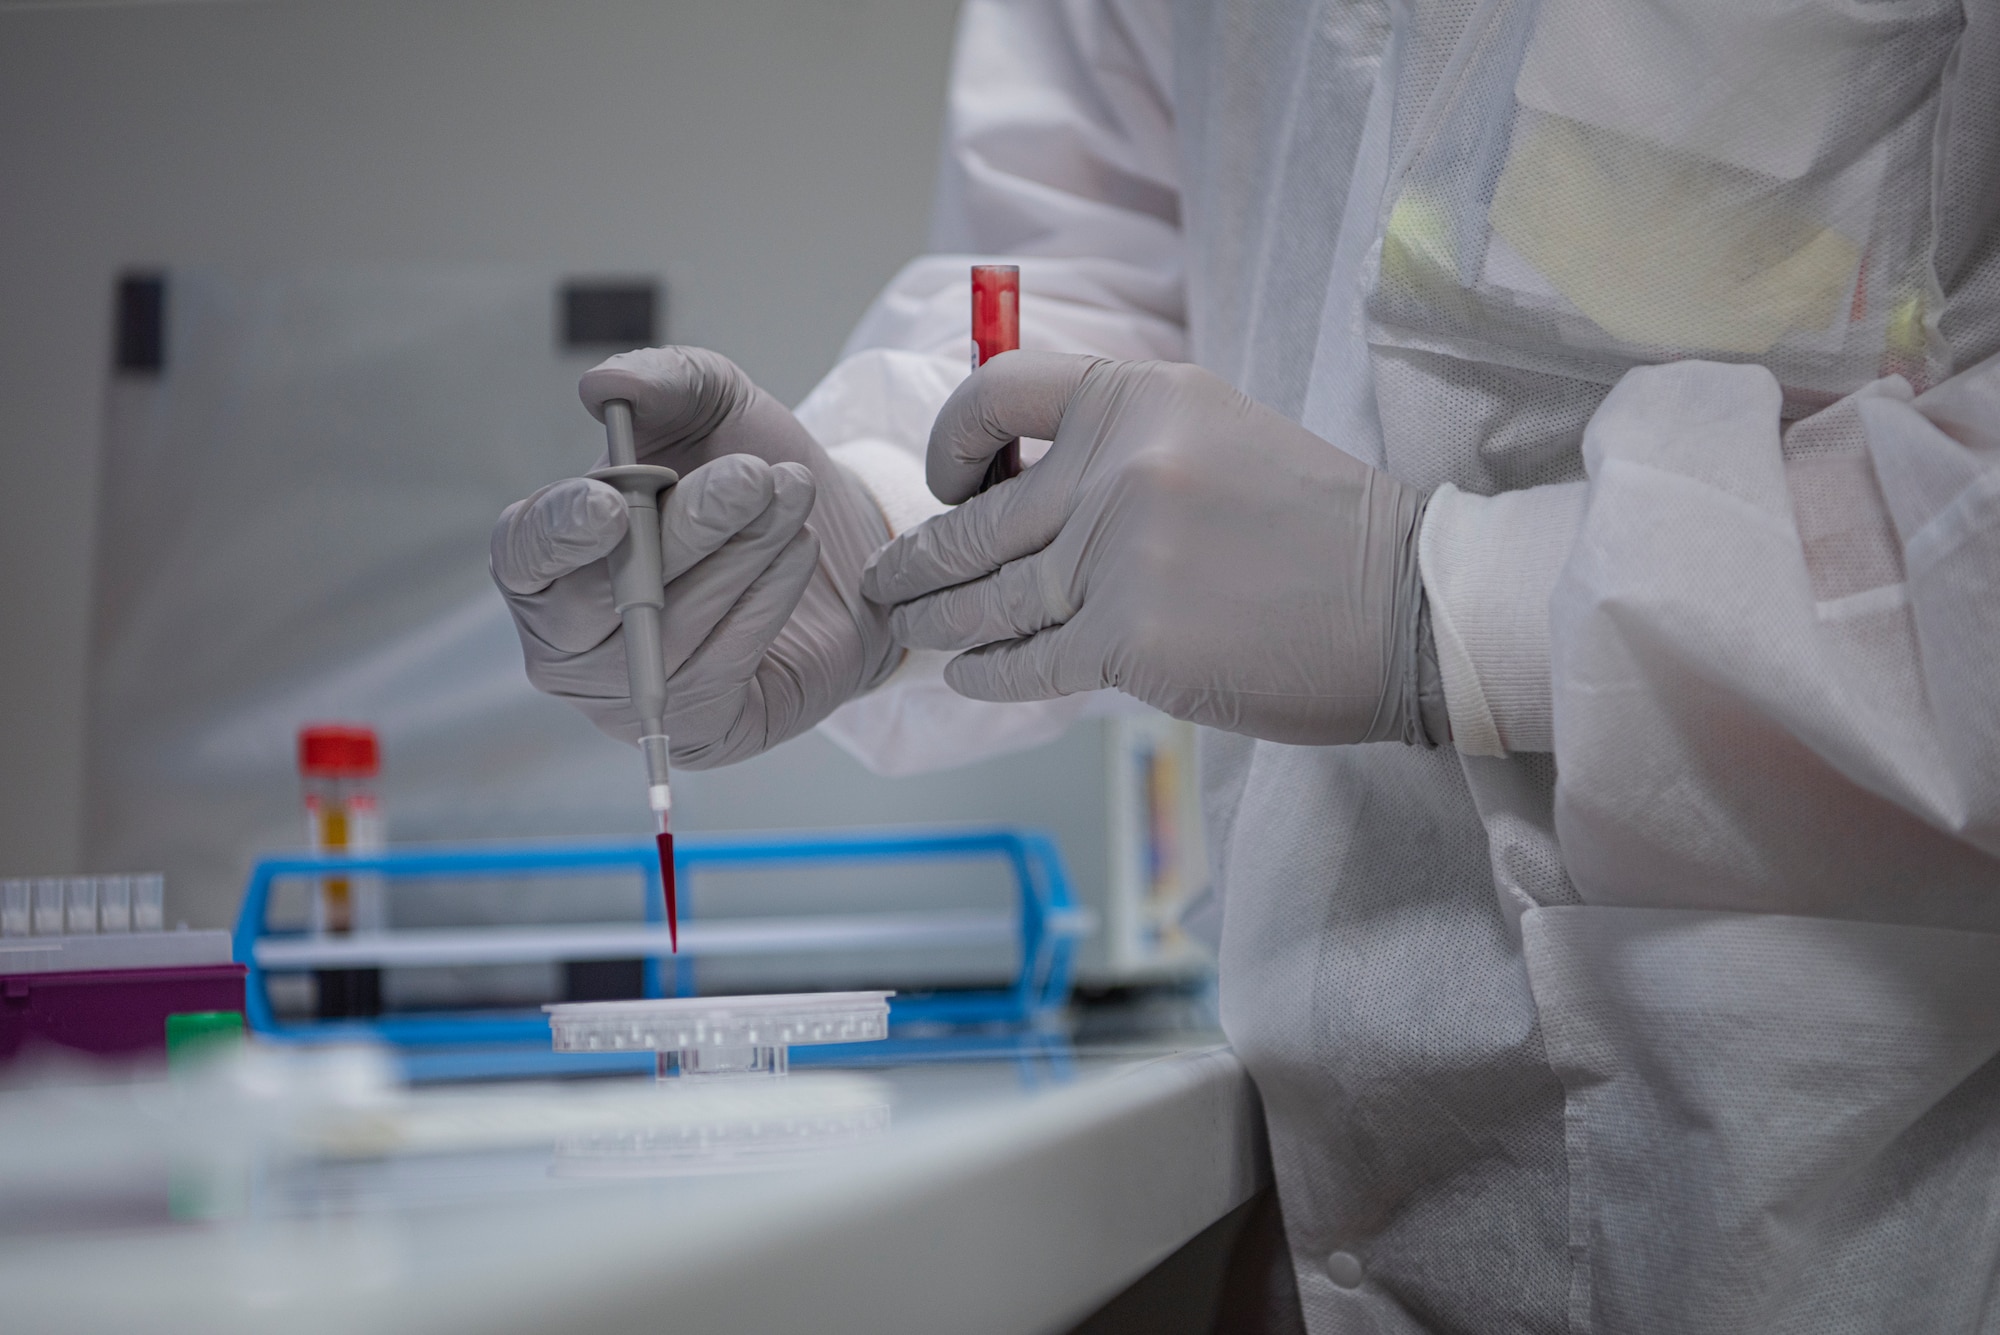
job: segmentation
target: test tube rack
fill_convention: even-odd
[[[645,960],[645,997],[696,996],[695,962],[704,955],[1016,942],[1020,966],[1005,989],[896,996],[891,1003],[891,1028],[976,1027],[1030,1031],[1045,1025],[1068,1001],[1075,942],[1092,928],[1090,915],[1076,906],[1064,862],[1048,834],[1009,827],[686,835],[675,846],[675,872],[685,886],[700,870],[824,864],[999,861],[1011,871],[1015,907],[991,913],[853,914],[783,919],[696,920],[684,901],[679,954],[670,953],[654,841],[433,846],[348,856],[278,855],[259,859],[250,874],[234,935],[236,959],[247,967],[245,1011],[251,1029],[270,1040],[306,1043],[374,1039],[413,1052],[551,1048],[550,1020],[542,1013],[506,1011],[384,1016],[363,1020],[283,1021],[275,1014],[267,986],[271,973],[315,970],[639,958]],[[646,921],[633,924],[394,930],[331,937],[275,932],[267,926],[273,887],[281,879],[375,872],[391,882],[460,877],[594,876],[625,870],[645,879]],[[631,1054],[606,1054],[606,1067],[632,1065]],[[507,1063],[475,1060],[464,1064],[467,1072]],[[548,1069],[575,1070],[575,1058]]]
[[[164,877],[149,874],[0,878],[0,1062],[27,1051],[58,1047],[104,1056],[135,1057],[167,1050],[167,1018],[180,1013],[240,1010],[246,969],[232,961],[231,939],[221,931],[164,930]]]

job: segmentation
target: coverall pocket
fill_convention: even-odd
[[[1523,918],[1524,949],[1550,1062],[1564,1085],[1569,1176],[1572,1330],[1668,1330],[1694,1332],[1965,1331],[1990,1328],[1993,1276],[2000,1271],[2000,1215],[1992,1209],[2000,1140],[2000,935],[1803,917],[1702,911],[1568,906],[1531,909]]]
[[[1374,340],[1609,383],[1633,366],[1688,357],[1764,363],[1779,377],[1794,411],[1814,408],[1892,370],[1924,386],[1944,370],[1934,322],[1943,302],[1931,270],[1933,153],[1940,97],[1963,16],[1956,0],[1490,0],[1458,31],[1443,74],[1406,131],[1388,184],[1367,305]]]

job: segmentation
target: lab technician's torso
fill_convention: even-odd
[[[1486,833],[1461,763],[1448,749],[1283,747],[1212,732],[1204,736],[1204,777],[1225,911],[1221,967],[1225,1025],[1263,1093],[1304,1312],[1313,1331],[1558,1329],[1568,1288],[1562,1088],[1547,1063],[1516,935],[1496,898]],[[1481,491],[1581,478],[1577,438],[1603,387],[1576,386],[1553,423],[1545,405],[1491,394],[1477,418],[1436,412],[1400,433],[1376,426],[1376,366],[1361,331],[1358,292],[1374,237],[1398,80],[1383,72],[1392,28],[1388,5],[1186,7],[1176,16],[1175,113],[1181,141],[1192,357],[1339,445],[1420,485],[1453,481]],[[1538,853],[1536,891],[1549,902],[1575,901],[1553,849],[1546,756],[1491,763],[1519,807],[1508,834]],[[1534,415],[1539,429],[1496,458],[1482,450],[1504,417]],[[1469,365],[1442,370],[1462,384],[1488,373]]]
[[[925,513],[920,464],[929,421],[965,365],[965,263],[978,255],[1020,259],[1023,346],[1202,363],[1336,445],[1433,493],[1419,548],[1454,731],[1453,747],[1288,747],[1206,735],[1203,778],[1220,899],[1224,1026],[1259,1085],[1307,1325],[1328,1332],[1963,1330],[1989,1328],[2000,1230],[1989,1209],[2000,1150],[2000,704],[2000,470],[2000,97],[2000,8],[1986,0],[1494,0],[968,3],[962,17],[931,250],[889,284],[799,416],[866,479],[899,530]],[[919,655],[822,726],[879,769],[912,770],[1053,736],[1091,697],[996,707],[962,700]]]
[[[1781,393],[1760,398],[1719,367],[1712,395],[1695,372],[1687,422],[1639,414],[1683,476],[1636,482],[1616,420],[1591,447],[1598,483],[1580,537],[1613,552],[1595,585],[1583,550],[1556,596],[1556,753],[1478,757],[1400,747],[1293,748],[1208,735],[1205,779],[1226,908],[1222,961],[1225,1024],[1262,1090],[1307,1320],[1315,1331],[1971,1329],[2000,1319],[1979,1298],[2000,1246],[1988,1208],[2000,1123],[2000,890],[1991,853],[1952,814],[1993,802],[1973,765],[1932,810],[1870,781],[1869,764],[1913,772],[1927,761],[1924,719],[1841,738],[1841,702],[1878,670],[1891,690],[1922,697],[1921,675],[1881,668],[1883,643],[1912,641],[1908,608],[1848,639],[1731,647],[1827,601],[1766,569],[1727,573],[1681,555],[1781,520],[1800,473],[1777,431],[1892,371],[1923,390],[2000,348],[1994,111],[1969,110],[1961,79],[1996,64],[1995,15],[1922,4],[1865,13],[1837,4],[1296,4],[1181,5],[1171,38],[1191,356],[1405,482],[1481,495],[1585,481],[1585,429],[1629,366],[1690,356],[1771,366]],[[1862,434],[1836,407],[1798,445],[1867,493]],[[1705,640],[1603,686],[1621,647]],[[1708,98],[1718,117],[1649,122],[1630,102]],[[1758,250],[1755,228],[1793,228],[1790,270]],[[1683,626],[1673,602],[1737,607]],[[1643,626],[1620,626],[1614,611],[1628,592]],[[1790,673],[1791,710],[1770,686],[1770,671]],[[1590,785],[1557,789],[1558,762]]]

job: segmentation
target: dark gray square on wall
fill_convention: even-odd
[[[160,272],[131,271],[120,275],[116,289],[114,324],[114,368],[120,375],[159,376],[165,369],[165,325],[166,275]]]
[[[559,294],[560,342],[564,351],[613,352],[657,345],[661,340],[664,306],[660,282],[652,278],[598,279],[575,278],[564,281]]]

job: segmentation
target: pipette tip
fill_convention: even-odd
[[[658,727],[657,720],[651,720],[654,728],[640,738],[640,747],[645,758],[648,778],[647,798],[649,807],[654,813],[661,874],[672,952],[678,952],[677,901],[672,835],[670,829],[671,796],[668,782],[669,750],[668,738]]]

